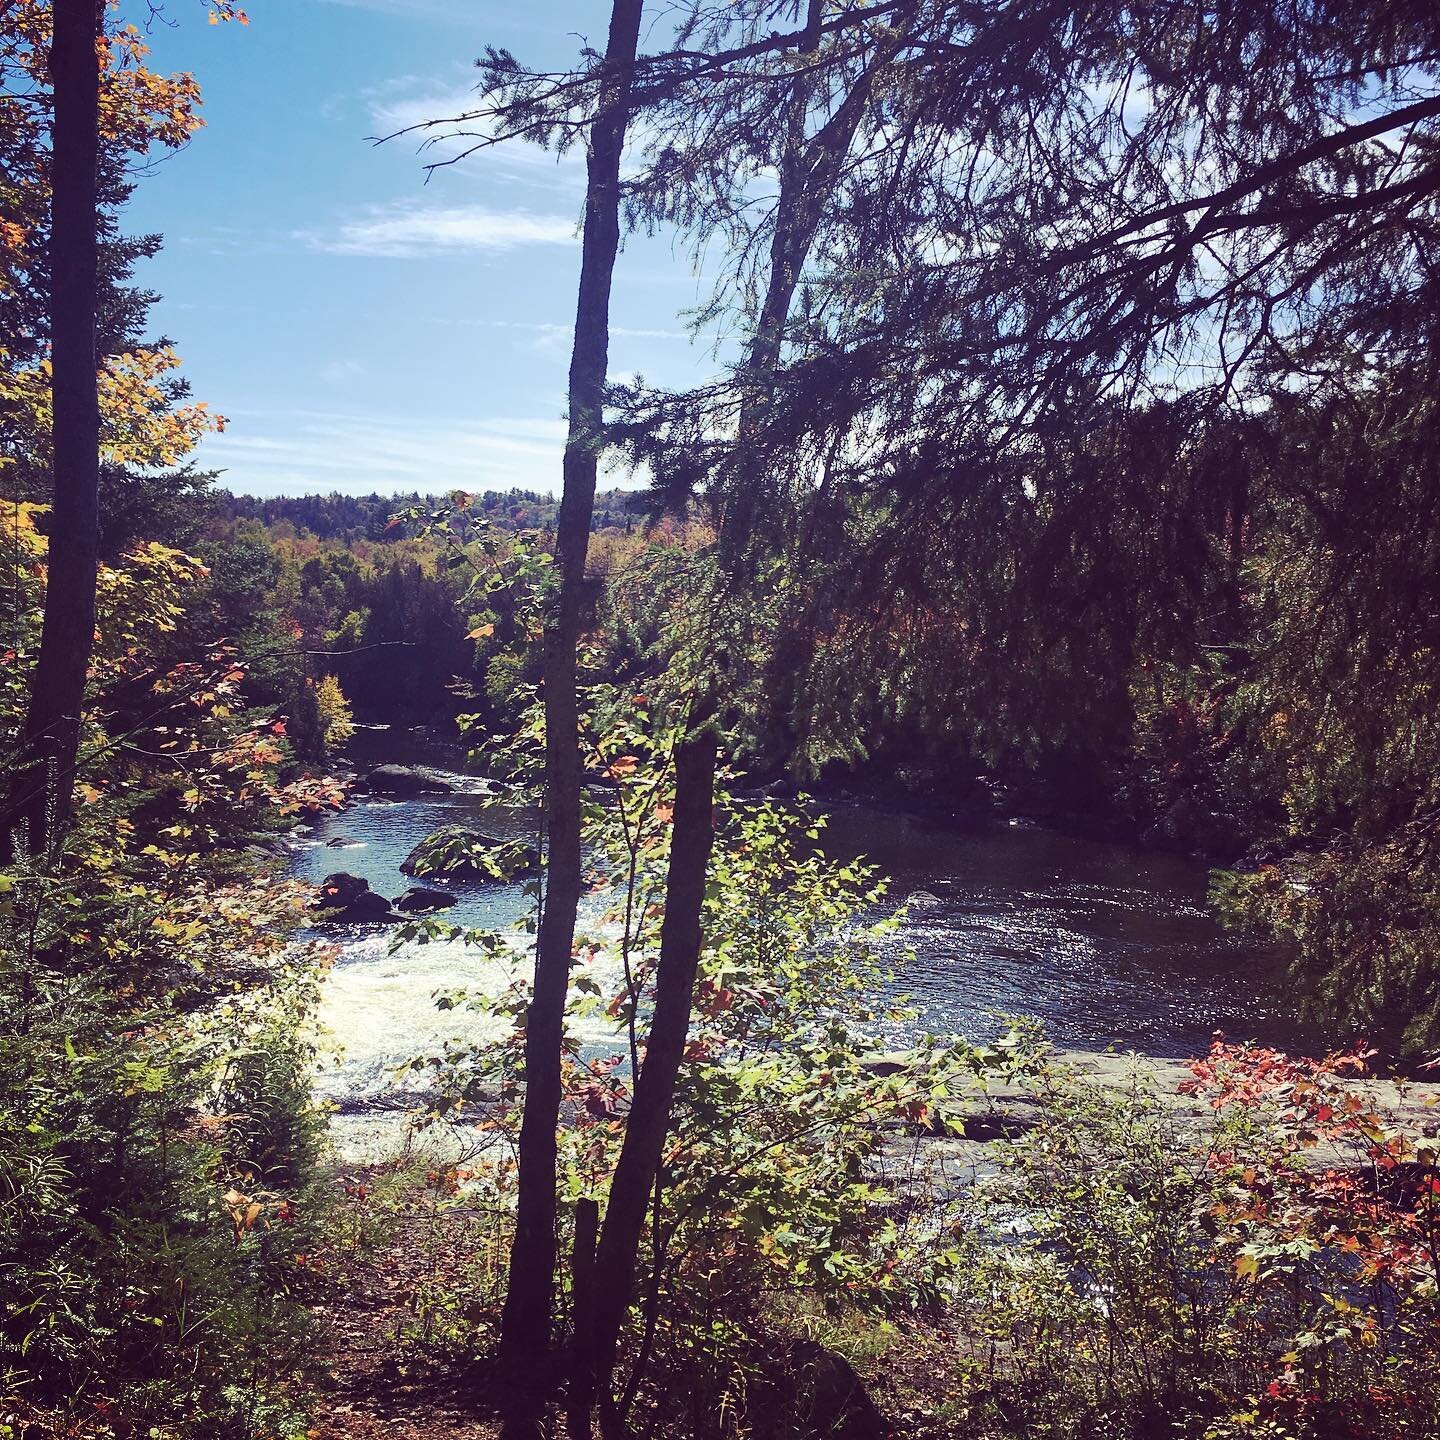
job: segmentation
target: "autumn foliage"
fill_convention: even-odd
[[[125,168],[155,150],[182,146],[202,127],[200,90],[192,74],[161,74],[148,66],[149,48],[137,25],[117,22],[110,24],[99,48],[101,149],[102,241],[117,276],[102,308],[100,389],[103,461],[114,468],[164,469],[181,463],[203,435],[223,428],[225,421],[202,402],[188,402],[176,372],[180,360],[171,346],[146,343],[135,331],[134,300],[117,287],[149,243],[120,239],[112,217],[131,189]],[[45,257],[49,238],[49,74],[50,6],[43,0],[0,0],[0,151],[6,178],[0,197],[0,483],[30,499],[43,499],[47,483],[51,413]],[[211,9],[212,18],[244,20],[243,13],[229,4]]]

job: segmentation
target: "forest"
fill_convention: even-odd
[[[205,458],[254,418],[190,387],[183,326],[219,323],[148,288],[164,240],[130,223],[164,161],[211,165],[197,75],[158,62],[216,26],[212,54],[253,43],[277,7],[211,0],[0,0],[0,1238],[0,1440],[672,1437],[676,1440],[1427,1440],[1440,1434],[1440,88],[1440,10],[1423,0],[588,0],[589,39],[540,6],[544,59],[510,49],[511,7],[477,5],[461,96],[367,139],[415,151],[415,183],[515,154],[572,169],[563,425],[544,488],[477,482],[263,488]],[[705,373],[692,384],[617,373],[618,346],[675,342],[616,317],[652,240],[704,293],[676,314]],[[523,291],[526,258],[506,241],[474,269]],[[336,38],[368,5],[313,5]],[[293,321],[263,292],[248,303],[278,335]],[[522,415],[484,433],[525,454]],[[461,262],[403,251],[408,270]]]

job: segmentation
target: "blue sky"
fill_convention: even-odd
[[[579,48],[575,31],[602,45],[609,4],[589,0],[248,0],[249,28],[207,25],[201,0],[168,0],[169,25],[150,25],[155,67],[193,70],[203,88],[207,126],[184,151],[159,159],[141,179],[124,221],[129,232],[162,232],[166,247],[139,278],[162,295],[152,327],[174,341],[197,394],[230,419],[226,434],[205,440],[198,457],[228,488],[264,495],[327,491],[558,488],[566,374],[579,254],[576,225],[583,197],[583,161],[577,153],[563,162],[527,146],[489,152],[426,177],[415,139],[374,146],[367,137],[461,109],[474,82],[473,61],[488,41],[546,68],[567,64]],[[687,384],[715,368],[708,341],[691,342],[681,314],[702,296],[689,259],[663,238],[630,238],[617,270],[610,371],[670,384]],[[141,0],[124,0],[139,23]]]

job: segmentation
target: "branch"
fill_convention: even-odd
[[[1316,140],[1287,155],[1274,158],[1217,192],[1172,203],[1148,212],[1056,257],[1060,263],[1082,258],[1164,222],[1201,209],[1217,210],[1313,163],[1405,125],[1440,116],[1440,94],[1358,125],[1349,126]]]

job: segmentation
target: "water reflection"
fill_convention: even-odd
[[[830,817],[827,846],[839,856],[866,855],[891,877],[896,897],[914,897],[894,955],[898,987],[913,995],[928,1029],[982,1034],[994,1029],[988,1012],[1037,1015],[1057,1042],[1085,1049],[1117,1045],[1167,1057],[1203,1052],[1214,1029],[1283,1044],[1301,1037],[1281,1008],[1274,981],[1275,956],[1220,929],[1204,905],[1208,874],[1199,862],[1001,822],[963,833],[910,817],[844,808]]]

